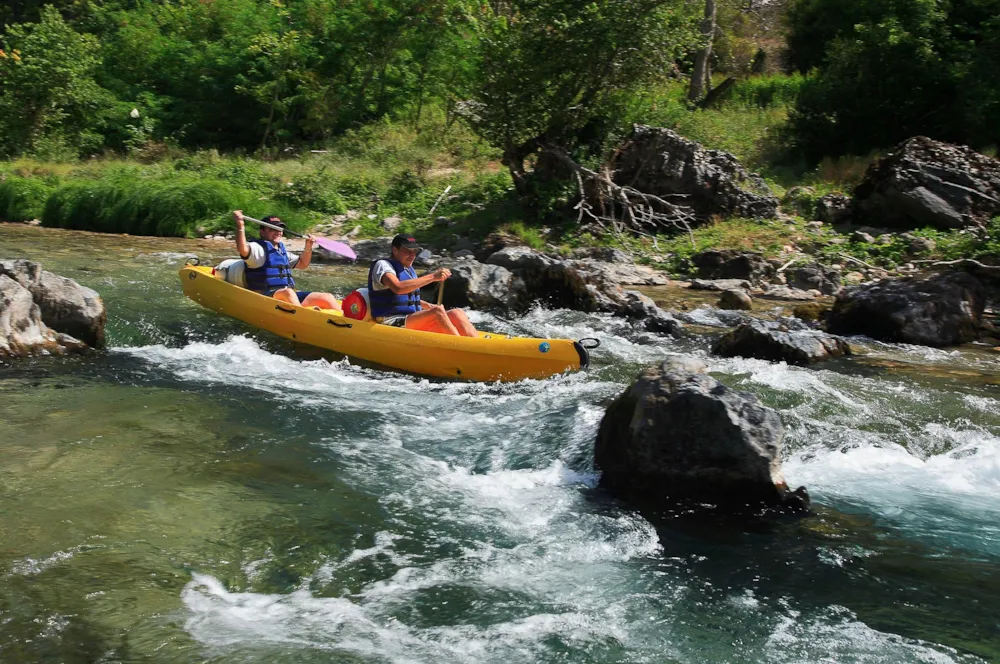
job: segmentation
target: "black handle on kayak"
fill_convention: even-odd
[[[276,305],[275,308],[276,309],[285,313],[293,314],[293,316],[296,312],[295,309],[285,309],[280,306],[281,305]]]
[[[600,346],[600,340],[596,338],[583,338],[577,341],[581,346],[589,350],[595,349]]]
[[[335,321],[331,319],[328,319],[327,323],[333,325],[337,327],[348,328],[352,328],[354,324],[346,323],[340,323]]]

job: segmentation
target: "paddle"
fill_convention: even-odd
[[[357,258],[356,253],[345,243],[324,238],[317,238],[313,237],[315,244],[332,253],[340,255],[353,260]],[[270,223],[266,222],[244,215],[242,219],[276,230],[282,230],[286,235],[290,235],[305,239],[306,235],[300,234]]]

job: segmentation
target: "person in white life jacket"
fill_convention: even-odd
[[[289,254],[282,241],[283,231],[262,226],[259,231],[260,239],[247,242],[245,235],[245,225],[242,210],[234,210],[233,215],[237,225],[236,242],[237,251],[246,264],[245,277],[248,289],[291,304],[326,309],[342,310],[339,302],[331,293],[303,291],[295,291],[291,269],[304,269],[309,266],[314,242],[312,236],[306,236],[305,246],[301,255]],[[286,225],[277,216],[266,216],[263,221],[282,228]]]
[[[477,337],[478,333],[462,309],[445,310],[441,305],[431,304],[420,299],[420,289],[429,284],[446,280],[451,274],[450,269],[440,268],[419,278],[412,266],[420,247],[412,236],[398,234],[392,241],[390,258],[373,261],[370,266],[368,280],[368,294],[373,318],[380,323],[404,327],[408,329],[441,333],[460,336]]]

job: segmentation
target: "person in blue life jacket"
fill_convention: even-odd
[[[291,269],[304,269],[309,266],[314,242],[312,236],[306,236],[305,246],[300,256],[288,252],[282,241],[283,231],[261,226],[259,232],[261,239],[246,241],[244,216],[241,210],[234,210],[233,215],[237,225],[236,246],[239,254],[246,264],[245,277],[248,289],[291,304],[326,309],[342,310],[339,301],[330,293],[304,291],[295,291],[295,283],[291,273]],[[277,216],[266,216],[263,221],[284,228],[285,224]]]
[[[390,258],[373,261],[370,266],[368,280],[368,293],[372,316],[377,322],[413,330],[434,332],[462,336],[475,337],[479,334],[462,309],[445,310],[441,305],[431,304],[420,299],[420,289],[429,284],[446,280],[452,274],[447,268],[439,268],[428,274],[418,277],[412,266],[420,249],[414,237],[407,235],[396,235],[392,241]]]

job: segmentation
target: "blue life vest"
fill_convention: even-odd
[[[406,294],[396,294],[387,288],[376,290],[373,286],[373,279],[376,265],[378,261],[373,261],[370,266],[368,278],[368,292],[372,318],[378,318],[401,315],[407,315],[421,310],[420,297],[420,288]],[[418,278],[412,267],[406,268],[398,261],[390,258],[382,260],[388,260],[395,272],[398,280],[402,282]]]
[[[252,240],[265,250],[265,260],[260,268],[247,268],[244,273],[248,289],[262,293],[269,293],[285,287],[294,287],[294,280],[291,275],[291,267],[284,244],[280,242],[275,245],[263,240]]]

